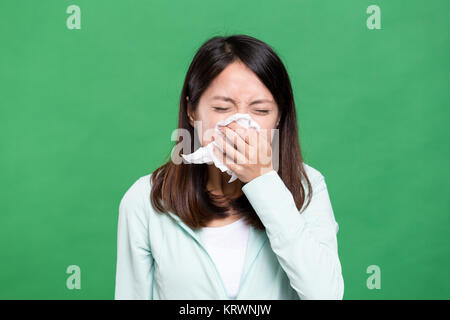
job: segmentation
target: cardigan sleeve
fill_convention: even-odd
[[[115,300],[148,300],[153,299],[152,292],[154,262],[150,248],[148,232],[148,219],[145,214],[146,207],[143,194],[143,178],[139,178],[127,191],[121,200],[119,207],[119,212],[117,238],[117,260],[116,267]]]
[[[319,171],[313,169],[316,173],[311,182],[313,189],[313,194],[310,204],[301,214],[297,208],[291,193],[275,170],[266,173],[245,184],[242,189],[264,226],[272,249],[276,255],[279,262],[288,277],[291,286],[297,293],[300,299],[342,299],[344,288],[341,266],[338,255],[337,239],[338,225],[335,220],[326,184],[324,178]]]

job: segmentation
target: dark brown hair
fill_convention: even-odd
[[[281,115],[279,123],[278,174],[292,194],[299,212],[306,200],[305,192],[302,182],[304,178],[309,191],[309,199],[305,207],[309,205],[312,195],[312,188],[303,166],[303,159],[298,138],[298,131],[295,105],[290,80],[286,70],[281,60],[270,46],[263,42],[247,35],[232,35],[227,37],[216,36],[204,42],[195,55],[187,72],[181,94],[178,124],[178,128],[187,130],[191,137],[195,137],[194,128],[189,122],[188,113],[188,108],[196,109],[201,96],[215,77],[227,66],[234,61],[239,60],[251,69],[272,94],[278,106]],[[204,227],[211,220],[228,216],[228,212],[235,212],[242,213],[246,220],[257,229],[264,230],[264,226],[253,208],[244,194],[236,198],[214,195],[205,188],[208,178],[207,164],[194,164],[188,163],[174,164],[170,157],[166,163],[154,171],[150,178],[152,186],[150,195],[151,203],[157,212],[164,213],[170,211],[178,216],[187,225],[193,229]],[[182,137],[178,133],[176,144],[181,143]],[[191,150],[194,150],[194,141],[191,141]],[[188,102],[185,97],[190,97]]]

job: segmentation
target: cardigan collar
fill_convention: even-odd
[[[265,230],[261,230],[257,229],[250,225],[249,232],[249,236],[245,255],[245,259],[243,271],[241,279],[245,279],[247,274],[255,260],[268,238]],[[198,244],[209,256],[209,254],[199,234],[201,230],[199,229],[196,230],[191,228],[183,222],[179,216],[170,211],[168,211],[171,217],[176,221],[178,225],[186,231]],[[240,298],[242,291],[240,287],[238,294],[236,298]]]

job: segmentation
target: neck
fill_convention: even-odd
[[[243,183],[238,179],[237,179],[231,183],[228,182],[230,179],[232,177],[225,172],[221,172],[214,164],[207,165],[208,172],[208,176],[207,189],[213,193],[213,194],[220,195],[228,196],[232,198],[239,197],[242,193],[242,189]]]

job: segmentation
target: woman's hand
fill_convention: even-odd
[[[235,122],[232,122],[226,126],[222,127],[221,131],[225,134],[226,139],[216,133],[213,136],[216,142],[220,145],[224,152],[214,145],[214,154],[232,171],[233,171],[242,182],[246,183],[272,170],[273,170],[272,161],[272,153],[270,141],[262,131],[258,132],[257,130],[252,128],[248,129]]]

